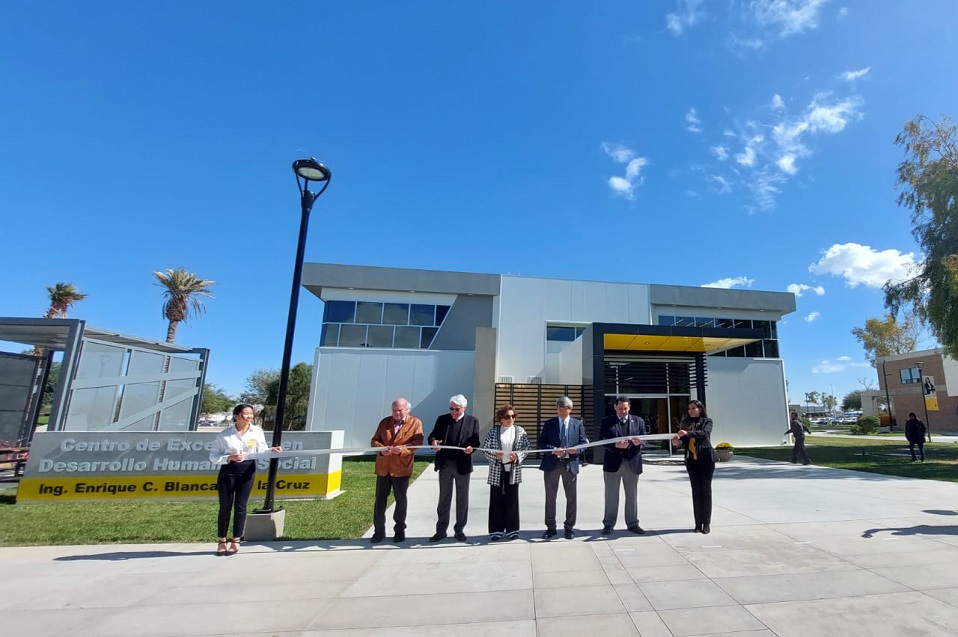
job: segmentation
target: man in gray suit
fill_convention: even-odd
[[[638,486],[639,476],[642,472],[641,436],[647,433],[645,422],[641,417],[630,414],[630,399],[625,396],[618,396],[615,403],[615,414],[604,418],[600,424],[600,439],[611,439],[631,436],[630,440],[624,440],[604,445],[603,472],[605,491],[605,504],[602,535],[611,535],[618,513],[620,483],[625,492],[625,520],[627,528],[633,533],[645,534],[639,523],[638,512]]]
[[[583,422],[571,416],[573,401],[565,395],[556,400],[557,416],[544,422],[538,440],[538,448],[551,450],[551,453],[544,454],[539,467],[544,473],[545,493],[545,518],[546,530],[542,538],[548,540],[557,535],[556,516],[556,504],[559,482],[561,478],[566,500],[566,512],[564,524],[564,538],[571,539],[575,538],[574,528],[577,512],[577,475],[579,471],[579,452],[574,446],[588,443]]]

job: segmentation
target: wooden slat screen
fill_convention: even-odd
[[[573,415],[585,423],[587,435],[591,441],[598,438],[598,422],[592,422],[593,406],[592,387],[580,385],[544,384],[521,384],[497,383],[495,387],[495,400],[496,408],[507,403],[513,405],[519,416],[518,423],[528,434],[534,448],[543,422],[556,415],[555,401],[561,396],[568,396],[574,402]],[[587,449],[585,458],[588,463],[592,461],[592,449]]]

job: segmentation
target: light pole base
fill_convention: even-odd
[[[280,508],[270,512],[253,512],[248,514],[247,519],[244,536],[247,541],[274,541],[283,537],[285,522],[285,509]]]

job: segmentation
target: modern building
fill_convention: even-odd
[[[890,412],[899,427],[903,427],[909,413],[913,412],[928,425],[929,431],[936,434],[958,431],[958,386],[951,386],[958,383],[958,361],[946,355],[943,347],[903,354],[876,358],[876,365],[880,396],[886,397],[891,406]]]
[[[689,399],[702,399],[715,423],[713,441],[742,445],[779,444],[788,421],[784,366],[779,354],[777,322],[796,309],[792,293],[555,279],[517,276],[310,263],[303,270],[303,286],[325,302],[322,330],[314,360],[308,430],[345,429],[345,447],[366,447],[378,421],[388,414],[392,398],[405,396],[428,430],[437,416],[448,411],[448,397],[462,392],[470,400],[469,409],[485,427],[491,426],[496,406],[510,401],[518,408],[520,423],[532,436],[543,419],[555,415],[555,398],[570,395],[593,438],[615,395],[630,395],[633,412],[645,418],[657,433],[674,432]]]

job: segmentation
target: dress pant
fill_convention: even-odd
[[[799,455],[800,457],[801,455],[803,463],[811,463],[806,450],[804,438],[796,438],[794,443],[791,463],[797,463]]]
[[[385,536],[385,514],[389,494],[391,489],[395,498],[394,521],[394,532],[403,533],[406,527],[407,503],[407,492],[409,481],[409,476],[398,477],[386,475],[388,476],[377,476],[373,519],[374,525],[374,535]]]
[[[711,524],[712,502],[712,494],[711,485],[716,463],[709,461],[687,462],[686,466],[690,480],[692,494],[694,515],[696,527]]]
[[[627,461],[623,461],[616,472],[603,472],[605,489],[604,496],[605,507],[602,526],[611,528],[615,526],[619,505],[619,495],[620,483],[624,489],[625,501],[625,513],[624,517],[626,526],[630,528],[638,525],[638,512],[637,491],[639,475],[635,473]]]
[[[497,532],[508,533],[519,530],[520,523],[518,494],[519,484],[509,484],[512,475],[506,471],[501,473],[502,485],[490,485],[490,498],[488,524],[488,529],[490,534]]]
[[[454,532],[459,533],[463,532],[467,522],[469,502],[469,488],[470,474],[462,474],[458,473],[455,463],[449,462],[440,468],[438,472],[440,493],[437,509],[438,518],[435,531],[440,534],[446,534],[450,520],[450,513],[453,490],[455,490],[456,500],[456,521],[454,527]]]
[[[555,468],[544,473],[545,493],[545,524],[548,530],[556,530],[556,504],[559,482],[561,478],[566,500],[566,509],[564,525],[564,530],[573,530],[576,521],[577,511],[577,475],[571,472],[569,459],[559,459]]]
[[[914,447],[917,446],[919,450],[920,455],[920,459],[923,461],[925,458],[923,447],[924,445],[924,440],[919,441],[909,441],[909,452],[910,450],[912,460],[916,460],[916,456],[915,454]]]
[[[227,537],[231,512],[233,516],[233,538],[242,538],[244,533],[247,514],[247,505],[253,485],[255,476],[256,464],[255,460],[247,460],[242,462],[229,462],[225,465],[221,466],[217,481],[217,487],[219,499],[218,528],[218,537]]]

